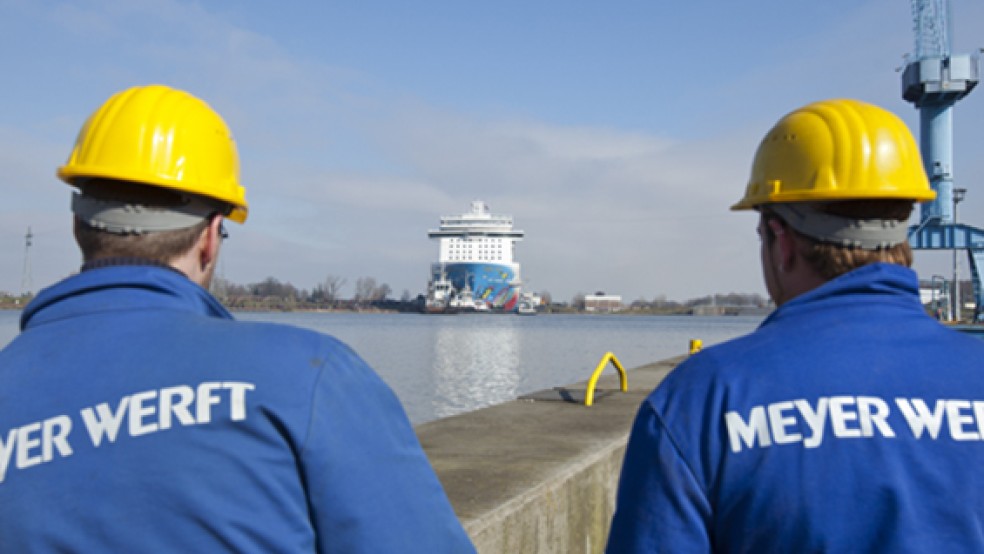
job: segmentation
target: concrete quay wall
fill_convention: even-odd
[[[480,554],[599,553],[604,549],[613,512],[618,477],[631,424],[642,400],[682,358],[676,358],[628,370],[628,392],[620,392],[617,372],[610,364],[597,384],[593,406],[582,405],[587,381],[534,393],[509,402],[417,426],[417,434],[458,515]]]

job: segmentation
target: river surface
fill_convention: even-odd
[[[687,353],[690,339],[700,339],[707,346],[750,332],[763,320],[761,316],[706,316],[540,315],[530,316],[475,314],[442,316],[406,314],[310,313],[235,313],[237,319],[276,322],[303,327],[334,335],[354,348],[398,394],[414,425],[510,400],[522,395],[588,379],[606,352],[612,351],[626,370]],[[0,346],[16,337],[19,311],[0,311]]]

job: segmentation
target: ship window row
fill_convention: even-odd
[[[476,259],[485,260],[503,260],[503,255],[502,251],[483,250],[476,252],[472,250],[462,250],[452,249],[446,252],[446,255],[449,259],[457,261],[462,260]]]
[[[441,219],[440,226],[488,226],[492,225],[501,226],[510,226],[514,223],[512,219],[491,218],[484,218],[480,219]]]
[[[476,254],[474,250],[470,249],[451,249],[448,253],[459,255],[464,255],[469,254],[473,255]],[[501,255],[503,251],[499,250],[479,250],[477,254],[482,255]]]
[[[448,257],[448,261],[502,261],[503,258],[501,256],[491,257],[481,257],[475,258],[473,257],[455,256]]]

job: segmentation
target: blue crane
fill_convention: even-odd
[[[920,148],[925,169],[938,198],[922,204],[919,224],[910,229],[909,239],[913,249],[930,250],[954,250],[954,270],[956,271],[956,251],[967,250],[976,303],[974,321],[984,321],[984,290],[981,283],[981,274],[984,269],[984,230],[959,223],[956,219],[956,208],[967,189],[953,187],[953,108],[956,102],[971,92],[979,81],[979,58],[977,54],[951,55],[950,16],[947,0],[912,0],[915,36],[915,52],[909,56],[902,77],[902,96],[920,111]],[[954,313],[959,319],[959,303],[958,284],[954,278],[951,298]]]

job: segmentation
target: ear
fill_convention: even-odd
[[[792,231],[785,222],[777,219],[769,219],[767,223],[771,231],[775,237],[775,242],[779,253],[780,271],[789,271],[795,262],[796,252],[796,242]]]
[[[210,220],[209,224],[203,231],[198,243],[199,244],[198,259],[200,269],[204,271],[207,267],[217,259],[220,245],[222,240],[220,236],[220,228],[223,218],[220,216],[215,216]]]

